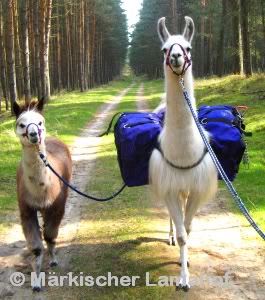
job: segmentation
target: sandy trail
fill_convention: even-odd
[[[187,294],[180,290],[173,299],[206,300],[261,300],[265,299],[265,251],[264,244],[252,227],[244,225],[240,218],[229,211],[229,202],[233,200],[229,197],[224,196],[224,190],[219,190],[217,197],[213,200],[205,205],[196,215],[193,222],[193,230],[188,241],[188,247],[190,267],[190,275],[194,285]],[[155,207],[161,212],[160,222],[157,227],[157,231],[163,232],[156,235],[156,238],[161,240],[166,238],[165,233],[169,231],[169,220],[167,210],[163,204]],[[173,258],[179,257],[179,247],[169,246],[167,252],[169,260]],[[227,274],[227,280],[224,284],[219,284],[220,280],[225,280],[225,274]],[[176,269],[177,277],[180,269]]]
[[[137,111],[146,112],[148,109],[148,105],[146,101],[145,102],[144,93],[144,83],[141,83],[137,93],[136,104],[137,107]]]

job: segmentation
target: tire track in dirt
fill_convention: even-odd
[[[144,83],[141,83],[136,96],[136,102],[137,110],[142,112],[146,112],[148,109],[148,105],[145,99],[144,94]]]
[[[3,236],[5,244],[1,244],[0,257],[0,299],[50,299],[44,287],[42,292],[38,294],[33,293],[30,286],[30,274],[31,270],[30,261],[30,256],[27,250],[25,241],[20,224],[16,224]],[[76,139],[71,147],[71,151],[73,163],[73,185],[82,191],[85,191],[89,176],[93,176],[93,169],[100,146],[100,138],[96,137],[104,130],[104,121],[120,102],[125,95],[130,91],[134,84],[133,82],[131,85],[101,107],[93,119],[87,125]],[[67,250],[67,246],[74,242],[76,231],[77,233],[78,229],[83,207],[87,205],[89,200],[71,191],[70,191],[66,206],[65,216],[60,227],[59,235],[57,241],[58,248],[57,255],[59,263],[58,269],[62,270],[67,267],[71,256]],[[26,280],[24,286],[16,288],[12,286],[9,281],[10,275],[15,272],[21,272],[26,275]],[[47,254],[45,252],[43,267],[43,271],[52,271],[48,264]]]

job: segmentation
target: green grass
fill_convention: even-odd
[[[244,105],[249,107],[245,115],[246,130],[253,132],[253,137],[246,138],[249,149],[250,163],[250,168],[246,169],[241,163],[240,171],[234,183],[237,190],[251,214],[264,231],[265,229],[265,153],[265,75],[256,75],[248,79],[240,76],[230,76],[223,78],[214,78],[210,80],[201,80],[196,82],[196,96],[199,104],[206,104],[211,105],[220,104],[235,105],[233,106]],[[233,203],[233,211],[241,215],[241,214]]]
[[[154,110],[157,107],[161,100],[161,98],[164,92],[164,82],[161,80],[153,80],[151,81],[146,81],[145,84],[145,98],[148,103],[150,110]]]
[[[73,142],[74,139],[85,125],[93,116],[100,106],[108,101],[121,90],[128,86],[132,79],[126,78],[123,80],[117,81],[105,86],[82,93],[79,92],[65,93],[52,98],[45,108],[45,116],[48,135],[57,136],[69,145]],[[16,169],[21,157],[21,147],[14,131],[15,119],[6,113],[0,122],[0,148],[1,150],[0,161],[0,230],[4,230],[5,226],[15,221],[10,215],[17,208],[16,197]]]

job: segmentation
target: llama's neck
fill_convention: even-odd
[[[165,125],[161,134],[161,145],[167,158],[174,162],[178,162],[181,160],[185,166],[185,162],[194,161],[203,151],[204,145],[197,129],[189,108],[184,97],[181,85],[179,81],[181,79],[169,70],[165,70],[166,106]],[[184,84],[195,112],[196,110],[196,105],[194,96],[192,72],[189,68],[184,75]]]
[[[39,154],[36,148],[32,146],[23,146],[22,149],[22,160],[23,172],[26,180],[30,185],[34,185],[44,187],[50,184],[50,173],[48,169],[44,164],[42,160],[40,159]],[[46,156],[46,150],[44,142],[38,147],[40,147],[40,151]]]
[[[178,77],[170,71],[165,72],[166,81],[165,81],[167,109],[166,117],[165,122],[166,127],[169,129],[175,130],[176,128],[183,129],[193,125],[193,120],[188,106],[184,97],[182,88],[180,82],[179,83],[180,78]],[[194,88],[192,74],[191,69],[188,69],[184,76],[184,83],[193,107],[196,112],[196,106],[194,98]]]

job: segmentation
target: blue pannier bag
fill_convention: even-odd
[[[157,145],[158,136],[162,129],[165,111],[161,111],[159,114],[151,113],[142,113],[138,112],[128,113],[122,113],[116,123],[114,129],[115,142],[117,150],[118,160],[122,177],[126,185],[130,187],[136,186],[140,186],[148,184],[148,169],[150,157],[152,152]],[[245,128],[241,115],[234,106],[220,106],[201,106],[198,111],[198,117],[202,125],[210,134],[210,139],[212,147],[229,179],[233,182],[239,170],[239,165],[242,159],[246,147],[242,135]]]
[[[221,105],[217,106],[201,106],[198,111],[198,117],[204,129],[210,133],[210,142],[213,149],[226,174],[231,181],[233,181],[239,171],[239,166],[245,151],[246,147],[242,134],[244,133],[245,127],[243,123],[242,115],[238,111],[235,107],[231,106],[224,106]]]
[[[152,113],[139,113],[141,112],[129,113],[126,112],[121,114],[114,127],[115,144],[116,144],[118,160],[122,177],[126,185],[130,187],[136,186],[140,186],[148,184],[148,168],[150,156],[156,145],[158,136],[162,128],[162,120],[160,120],[156,114]]]

